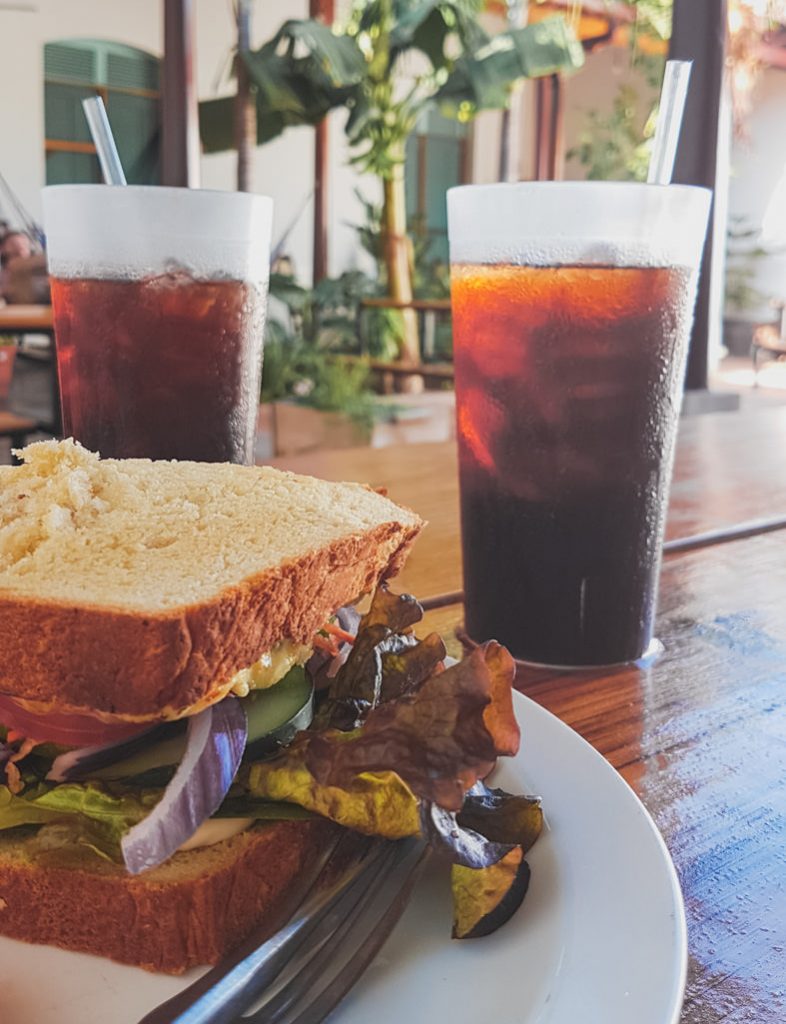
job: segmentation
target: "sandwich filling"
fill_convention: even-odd
[[[79,746],[97,744],[123,738],[159,721],[174,721],[196,715],[231,694],[240,697],[275,686],[294,668],[304,665],[318,648],[336,656],[339,642],[347,640],[348,634],[332,621],[322,627],[310,646],[287,640],[281,642],[251,665],[233,674],[228,680],[213,686],[202,699],[185,707],[166,706],[156,713],[148,715],[114,714],[93,709],[65,705],[61,702],[42,702],[0,694],[0,722],[20,735],[42,742]]]
[[[489,790],[483,783],[499,756],[512,755],[518,749],[519,733],[512,706],[513,659],[493,642],[447,668],[444,644],[435,633],[417,641],[411,630],[423,611],[411,596],[397,597],[380,587],[356,631],[346,629],[346,619],[327,624],[310,646],[284,644],[225,682],[215,703],[102,743],[63,742],[67,724],[53,712],[38,717],[30,730],[20,730],[0,701],[0,770],[5,769],[6,785],[0,785],[0,830],[18,829],[28,855],[47,864],[78,865],[97,859],[114,862],[132,874],[149,871],[180,852],[223,840],[246,827],[261,828],[270,820],[295,820],[320,816],[358,832],[395,839],[418,835],[473,875],[457,875],[453,891],[463,907],[460,932],[481,935],[493,906],[494,927],[508,918],[523,897],[529,872],[522,856],[540,832],[542,816],[538,799]],[[483,913],[465,905],[476,900]],[[118,728],[95,719],[101,729]]]

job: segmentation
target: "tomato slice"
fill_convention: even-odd
[[[106,723],[88,714],[75,714],[52,712],[40,715],[29,712],[12,698],[0,695],[0,724],[38,742],[50,742],[60,745],[76,747],[99,746],[122,740],[150,728],[150,723],[132,723],[120,721],[116,723]]]

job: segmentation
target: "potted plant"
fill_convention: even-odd
[[[313,292],[302,288],[289,275],[271,274],[270,298],[285,310],[284,318],[270,317],[266,329],[261,400],[272,404],[275,454],[288,454],[320,448],[352,447],[370,443],[377,411],[374,395],[369,385],[369,370],[361,363],[344,363],[336,353],[356,345],[357,302],[366,285],[353,273],[339,279],[323,281]]]
[[[763,322],[776,322],[775,311],[768,309],[768,296],[755,286],[756,274],[759,261],[769,253],[757,242],[757,231],[737,221],[729,228],[725,286],[725,298],[723,332],[724,345],[731,355],[746,356],[750,353],[754,329]]]

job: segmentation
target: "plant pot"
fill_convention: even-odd
[[[740,357],[750,357],[753,334],[757,327],[761,325],[762,321],[733,316],[724,318],[723,325],[723,343],[730,355]]]
[[[353,420],[342,412],[325,412],[292,402],[281,401],[273,403],[273,428],[274,450],[276,455],[291,455],[321,449],[332,449],[365,446],[371,444],[372,428]]]

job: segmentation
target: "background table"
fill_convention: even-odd
[[[744,523],[755,523],[755,529],[786,524],[786,407],[759,411],[694,416],[681,420],[666,537],[673,542],[708,532],[735,528]],[[461,563],[455,443],[451,442],[371,449],[367,448],[312,453],[273,460],[273,465],[333,480],[356,480],[387,489],[392,498],[416,510],[428,524],[399,578],[401,586],[427,599],[458,592],[461,588]]]
[[[673,540],[719,530],[709,544],[706,537],[664,557],[657,631],[666,651],[650,668],[566,673],[522,670],[517,687],[564,720],[603,753],[635,789],[661,829],[681,878],[688,920],[691,963],[682,1024],[782,1024],[786,1019],[786,534],[776,528],[786,526],[786,409],[691,418],[682,422],[667,534]],[[415,508],[431,521],[399,581],[432,605],[423,626],[440,631],[456,651],[455,629],[462,619],[461,603],[449,599],[461,580],[454,450],[445,444],[391,450],[334,453],[289,459],[288,467],[339,479],[358,479],[388,487],[390,496]]]
[[[52,307],[48,305],[12,305],[0,306],[0,334],[14,334],[35,333],[45,334],[52,338],[54,333]]]

